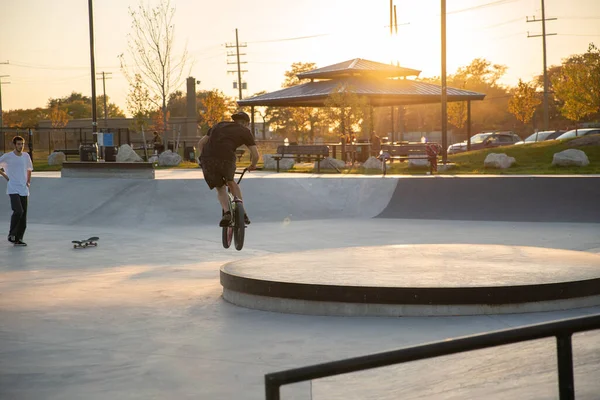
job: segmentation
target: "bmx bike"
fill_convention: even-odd
[[[246,226],[244,220],[245,212],[242,200],[233,195],[228,186],[227,190],[229,210],[232,216],[230,224],[226,227],[222,227],[222,243],[224,248],[230,248],[233,238],[236,250],[241,251],[244,244],[245,230]],[[241,172],[235,172],[235,174],[241,175],[237,181],[239,185],[244,175],[248,170],[248,168],[244,168]]]

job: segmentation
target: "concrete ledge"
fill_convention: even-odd
[[[458,316],[508,314],[559,311],[596,306],[600,305],[600,296],[594,296],[562,300],[500,305],[486,304],[471,305],[467,304],[441,305],[374,304],[316,301],[260,296],[224,289],[223,297],[227,302],[246,308],[273,312],[308,315],[363,317],[367,316],[376,317],[404,317],[427,316]]]
[[[224,299],[241,306],[263,310],[304,314],[357,316],[466,315],[552,311],[600,305],[600,255],[576,251],[516,246],[449,244],[424,244],[345,248],[270,255],[231,262],[221,267],[220,277]]]
[[[61,175],[62,178],[112,178],[135,179],[155,179],[155,171],[153,163],[145,162],[126,163],[120,162],[64,162],[62,166]]]

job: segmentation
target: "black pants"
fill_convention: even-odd
[[[26,220],[27,214],[28,196],[21,196],[18,194],[9,194],[11,205],[13,212],[11,219],[10,230],[9,235],[15,236],[16,240],[22,240],[26,229]]]

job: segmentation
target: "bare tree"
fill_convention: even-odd
[[[136,84],[136,74],[140,74],[143,83],[151,94],[150,99],[155,106],[162,111],[164,130],[167,126],[167,101],[172,92],[181,84],[183,72],[187,62],[187,52],[186,48],[180,56],[176,56],[173,51],[175,27],[173,21],[175,13],[175,8],[171,6],[171,0],[159,0],[157,7],[151,7],[140,0],[137,10],[128,9],[132,19],[132,26],[133,32],[128,35],[128,53],[131,64],[127,64],[127,60],[123,54],[119,56],[121,61],[121,67],[127,79],[132,86]]]

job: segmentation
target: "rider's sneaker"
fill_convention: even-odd
[[[249,225],[251,222],[247,215],[248,214],[244,214],[244,219],[245,225]]]
[[[16,239],[14,235],[9,235],[7,239],[9,242],[14,243],[15,243]]]
[[[231,213],[232,212],[228,211],[224,213],[222,218],[219,224],[220,227],[226,227],[230,225],[232,218]]]
[[[14,243],[14,246],[26,246],[28,245],[24,242],[20,240],[16,240]]]

